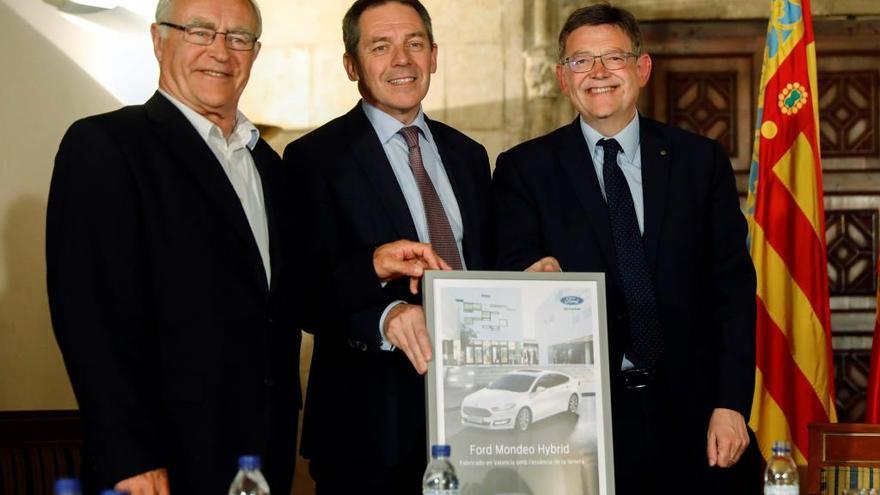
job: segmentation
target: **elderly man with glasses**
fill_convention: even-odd
[[[291,221],[280,174],[281,161],[237,107],[259,49],[261,24],[258,6],[250,0],[160,0],[152,30],[153,47],[160,66],[159,90],[144,104],[76,121],[67,132],[58,151],[48,204],[47,247],[48,286],[53,325],[82,414],[86,441],[83,477],[99,488],[112,487],[135,494],[224,494],[236,473],[239,454],[259,454],[273,493],[289,493],[294,470],[297,417],[301,401],[298,364],[300,334],[294,304],[290,240],[285,229]]]
[[[612,391],[611,395],[616,494],[652,493],[673,483],[680,493],[753,493],[757,482],[756,450],[746,425],[754,387],[755,345],[755,273],[746,249],[746,222],[740,211],[732,167],[719,143],[660,123],[639,115],[636,106],[641,88],[648,82],[653,60],[642,50],[639,26],[629,11],[599,3],[573,12],[560,32],[557,77],[562,93],[568,96],[579,115],[572,123],[499,155],[493,185],[499,268],[522,269],[540,260],[545,269],[606,273]]]

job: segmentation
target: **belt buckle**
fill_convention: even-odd
[[[624,382],[627,389],[632,390],[637,390],[645,388],[653,382],[655,371],[650,368],[642,368],[640,369],[631,369],[623,371]]]

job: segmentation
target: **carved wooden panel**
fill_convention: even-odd
[[[667,90],[668,100],[666,121],[672,125],[718,140],[731,157],[737,156],[736,130],[737,122],[736,116],[737,72],[667,72]]]
[[[647,86],[640,94],[639,111],[653,118],[718,140],[728,153],[735,171],[744,176],[748,173],[751,161],[751,144],[755,106],[753,93],[756,86],[753,59],[750,55],[733,53],[705,55],[685,54],[659,54],[654,51],[652,74]]]
[[[828,267],[830,276],[834,355],[840,421],[858,421],[863,417],[871,333],[874,327],[876,292],[875,270],[878,245],[878,212],[880,208],[880,88],[880,21],[866,18],[839,19],[820,16],[814,18],[819,78],[813,101],[820,106],[823,181],[827,213]],[[711,72],[719,75],[735,72],[737,89],[732,112],[736,118],[735,153],[731,160],[743,201],[747,190],[762,59],[766,43],[766,20],[719,22],[672,22],[659,20],[642,22],[643,45],[654,61],[652,76],[640,95],[639,109],[644,115],[707,134],[681,116],[688,105],[673,106],[694,86],[676,75]]]
[[[835,350],[833,356],[835,375],[836,404],[839,422],[860,422],[864,419],[867,381],[870,365],[870,350]]]
[[[872,157],[877,155],[880,150],[880,130],[878,126],[878,108],[880,104],[878,97],[878,71],[820,71],[818,75],[821,149],[823,157]]]
[[[877,290],[875,273],[877,250],[878,210],[826,210],[826,234],[828,265],[829,289],[832,295],[843,295],[847,296],[875,294]]]

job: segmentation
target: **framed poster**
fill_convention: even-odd
[[[544,273],[469,271],[427,271],[424,280],[424,306],[434,354],[427,376],[428,431],[430,444],[450,444],[452,461],[460,480],[462,494],[540,494],[569,495],[614,494],[610,395],[604,273]]]

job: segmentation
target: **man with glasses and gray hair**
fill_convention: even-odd
[[[499,269],[521,269],[541,260],[544,269],[606,273],[616,494],[650,493],[673,485],[681,493],[755,493],[760,472],[747,424],[754,386],[755,348],[755,273],[746,248],[746,222],[740,211],[732,167],[719,143],[660,123],[638,114],[636,106],[640,90],[648,83],[653,61],[641,46],[640,28],[631,13],[604,3],[577,9],[567,20],[559,36],[558,84],[580,115],[570,124],[499,155],[493,186]]]
[[[273,493],[289,493],[295,461],[297,419],[301,401],[298,364],[300,333],[294,310],[293,264],[286,227],[292,221],[280,175],[281,160],[237,107],[260,47],[261,22],[257,3],[247,0],[160,0],[151,30],[155,54],[160,66],[159,90],[144,104],[76,121],[65,135],[57,155],[48,204],[47,233],[48,288],[53,325],[82,414],[86,447],[83,476],[98,488],[111,487],[134,494],[225,494],[236,472],[238,455],[259,454]]]

